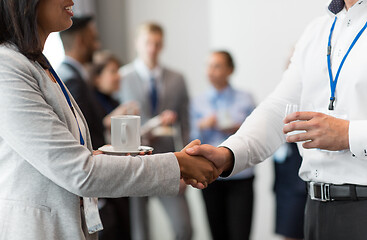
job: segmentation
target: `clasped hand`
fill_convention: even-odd
[[[187,184],[191,185],[196,188],[203,189],[209,184],[217,179],[222,172],[230,170],[233,166],[233,159],[232,154],[229,149],[225,148],[219,148],[209,145],[200,145],[200,140],[195,140],[188,145],[179,153],[175,153],[177,158],[179,162],[181,172],[181,176]]]
[[[181,177],[185,182],[187,184],[199,189],[204,189],[211,183],[216,180],[223,171],[227,171],[231,168],[233,164],[232,153],[228,149],[224,148],[217,148],[213,146],[209,145],[199,145],[201,144],[200,140],[194,140],[189,144],[180,152],[174,153],[178,161],[179,167],[180,167]],[[102,154],[102,151],[94,151],[92,155],[97,155]],[[144,155],[147,154],[143,152],[139,155]]]
[[[303,147],[307,149],[315,148],[334,151],[349,149],[349,121],[347,120],[336,118],[329,115],[317,112],[295,112],[288,115],[284,120],[285,125],[282,131],[286,134],[296,130],[306,131],[305,132],[293,135],[287,136],[287,142],[303,142]]]
[[[189,144],[180,152],[176,152],[175,155],[178,161],[180,169],[181,174],[181,178],[185,181],[186,184],[190,184],[194,187],[201,189],[205,188],[211,183],[217,179],[221,172],[217,169],[213,163],[201,156],[191,156],[186,153],[186,149],[190,148],[197,145],[201,144],[200,140],[194,140]]]

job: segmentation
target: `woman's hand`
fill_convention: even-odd
[[[103,152],[99,150],[95,150],[94,152],[93,150],[93,154],[94,156],[97,155],[103,154]]]
[[[182,179],[180,179],[180,180],[179,195],[183,195],[185,192],[187,188],[187,186],[186,182]]]
[[[216,180],[220,173],[214,165],[214,164],[203,157],[199,156],[191,156],[186,153],[186,149],[200,144],[200,140],[195,140],[189,144],[180,152],[176,152],[175,154],[179,164],[181,173],[181,177],[184,179],[186,183],[191,185],[194,187],[201,189],[205,188],[209,184]]]

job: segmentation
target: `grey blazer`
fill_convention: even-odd
[[[189,109],[188,111],[189,101],[188,94],[185,81],[182,75],[167,68],[162,68],[162,75],[161,79],[158,79],[157,87],[158,91],[158,114],[166,110],[171,110],[176,112],[178,117],[178,123],[181,129],[182,142],[185,146],[189,140]],[[144,88],[145,84],[144,80],[139,75],[135,67],[134,61],[120,69],[120,73],[122,77],[122,81],[121,88],[118,94],[118,97],[121,103],[132,101],[134,101],[138,103],[140,107],[141,118],[143,123],[153,117],[152,114],[149,90]],[[178,150],[174,146],[173,139],[169,137],[161,137],[150,144],[154,147],[155,152],[164,152]]]
[[[80,146],[78,128],[74,117],[57,83],[52,82],[38,63],[30,61],[12,47],[1,44],[0,49],[0,240],[48,240],[52,239],[69,240],[96,239],[96,234],[88,234],[85,230],[85,223],[80,208],[79,196],[86,197],[111,197],[161,195],[174,195],[178,193],[180,173],[178,163],[172,153],[139,157],[124,157],[104,155],[93,156],[89,133],[85,138],[87,147]],[[75,109],[82,117],[81,112],[72,98]],[[87,126],[86,122],[82,118],[83,124]]]

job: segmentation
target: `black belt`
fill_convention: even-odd
[[[332,201],[348,201],[367,200],[367,186],[363,186],[350,184],[338,185],[312,182],[308,182],[307,185],[308,193],[312,200],[323,201],[323,202]]]

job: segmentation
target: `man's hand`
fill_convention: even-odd
[[[139,115],[140,110],[138,104],[135,102],[128,102],[124,104],[121,104],[110,113],[103,118],[103,124],[106,129],[110,129],[111,127],[111,118],[112,116],[125,115]]]
[[[161,123],[161,125],[166,126],[167,126],[171,125],[175,123],[177,119],[177,115],[174,111],[168,110],[163,111],[160,115],[159,115]]]
[[[199,127],[201,130],[205,130],[210,129],[216,127],[217,123],[217,120],[216,115],[212,115],[203,119],[199,122]]]
[[[181,173],[181,177],[184,179],[187,184],[191,184],[194,187],[201,189],[205,188],[210,183],[216,180],[220,173],[214,165],[214,164],[204,158],[200,156],[191,156],[186,153],[186,149],[196,145],[200,144],[200,140],[195,140],[188,145],[180,152],[176,152],[175,155],[178,161],[180,168]]]
[[[333,117],[322,113],[314,112],[295,112],[288,115],[284,120],[285,125],[282,131],[286,134],[293,131],[298,130],[302,130],[306,131],[305,133],[295,134],[296,135],[287,136],[287,142],[295,142],[306,141],[302,144],[305,149],[315,148],[327,150],[334,151],[349,149],[349,121]]]
[[[204,145],[196,145],[186,149],[186,153],[193,156],[202,156],[207,159],[211,161],[219,171],[221,175],[222,172],[231,170],[233,168],[233,164],[234,160],[231,152],[229,149],[222,147],[216,147],[206,144]]]

